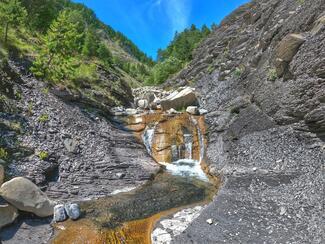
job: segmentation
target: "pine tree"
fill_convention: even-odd
[[[26,9],[22,6],[20,1],[16,0],[2,0],[0,3],[0,21],[5,24],[4,29],[4,42],[7,43],[9,29],[11,25],[16,26],[20,26],[24,21],[27,15]]]
[[[72,74],[74,70],[73,64],[72,60],[75,53],[80,49],[80,45],[82,37],[82,34],[79,34],[78,27],[78,23],[71,22],[70,16],[71,12],[69,10],[65,10],[60,13],[58,17],[51,25],[43,41],[44,43],[40,50],[39,55],[36,59],[33,64],[32,70],[34,74],[38,76],[47,78],[54,82],[69,78]]]
[[[86,34],[86,35],[84,43],[82,50],[82,54],[87,57],[93,57],[97,55],[97,51],[99,48],[99,44],[98,39],[94,30],[93,29],[89,29]]]
[[[99,58],[106,64],[110,64],[112,63],[112,59],[113,59],[112,55],[110,51],[104,43],[100,43],[97,51],[98,55],[98,59]]]

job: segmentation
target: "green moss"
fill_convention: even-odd
[[[45,123],[46,122],[50,119],[49,118],[48,114],[44,114],[40,115],[39,119],[38,117],[39,122]]]
[[[38,154],[38,156],[42,161],[43,159],[43,161],[47,159],[49,155],[48,152],[44,151],[40,151]]]
[[[8,158],[8,153],[4,148],[0,147],[0,159],[4,160]]]
[[[243,69],[238,67],[237,67],[233,73],[234,76],[238,78],[242,75],[243,71]]]

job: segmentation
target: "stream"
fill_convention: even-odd
[[[144,116],[142,121],[135,117],[130,119],[144,124],[145,129],[134,134],[142,141],[148,152],[162,167],[161,171],[150,181],[137,189],[98,199],[79,203],[83,214],[82,218],[77,221],[70,221],[56,224],[57,233],[52,243],[152,243],[152,233],[158,221],[171,216],[184,209],[206,204],[211,201],[216,192],[217,187],[215,181],[208,177],[202,169],[206,144],[201,128],[204,118],[194,118],[186,114],[170,117],[167,121],[164,114]],[[166,158],[170,158],[170,162],[166,162]],[[162,131],[162,127],[167,129]]]

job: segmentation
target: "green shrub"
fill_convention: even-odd
[[[267,75],[267,79],[271,81],[274,81],[278,78],[277,73],[275,68],[271,68],[270,70],[269,68]]]
[[[40,115],[39,119],[38,117],[39,122],[45,123],[46,122],[50,119],[49,118],[48,114],[44,114]]]
[[[0,147],[0,159],[4,159],[3,160],[7,159],[8,155],[7,151],[3,148]]]
[[[43,159],[43,161],[47,159],[49,155],[48,152],[44,151],[40,151],[38,154],[38,156],[42,161]]]
[[[243,69],[237,67],[233,73],[235,77],[239,78],[242,74],[243,73]]]

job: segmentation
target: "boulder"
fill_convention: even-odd
[[[297,52],[298,52],[299,48],[306,40],[304,36],[300,34],[289,34],[283,38],[280,42],[275,51],[276,56],[276,60],[275,65],[277,74],[280,78],[287,71],[289,64]]]
[[[71,203],[73,204],[66,204],[65,206],[65,210],[68,216],[73,220],[77,220],[80,216],[81,214],[79,205],[75,203]]]
[[[199,113],[198,107],[196,106],[188,106],[186,110],[187,113],[194,115],[198,115]]]
[[[171,109],[169,108],[180,109],[187,107],[188,106],[195,105],[198,103],[197,98],[194,92],[194,89],[190,88],[191,87],[187,87],[180,91],[181,92],[176,91],[171,94],[161,101],[161,109],[165,111]]]
[[[4,181],[4,176],[5,178],[4,172],[4,168],[0,163],[0,187]]]
[[[5,226],[9,225],[9,224],[13,223],[18,216],[18,210],[14,207],[10,205],[6,204],[4,205],[0,205],[0,229]]]
[[[3,184],[0,188],[0,195],[8,202],[20,210],[24,211],[31,212],[40,217],[45,217],[53,215],[53,209],[54,205],[52,201],[50,201],[46,195],[33,183],[29,180],[25,178],[21,177],[17,177]]]
[[[137,102],[137,106],[142,109],[147,109],[149,107],[149,103],[148,100],[144,99],[142,99]]]
[[[67,215],[63,204],[59,204],[54,207],[54,212],[53,221],[56,222],[61,222],[66,220],[67,219]]]

